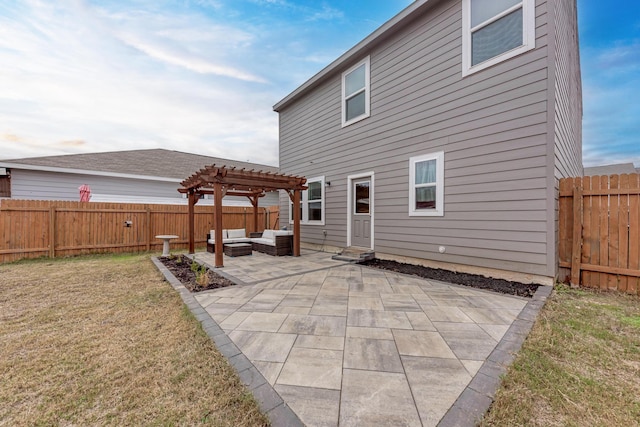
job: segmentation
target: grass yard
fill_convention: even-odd
[[[480,425],[488,426],[640,426],[640,299],[636,296],[571,289],[562,286],[556,288],[518,356],[506,376],[489,413]]]
[[[268,424],[251,395],[245,390],[232,369],[210,341],[169,284],[164,280],[147,255],[96,256],[59,260],[39,260],[0,265],[0,425],[22,426],[43,425],[176,425],[261,426]]]

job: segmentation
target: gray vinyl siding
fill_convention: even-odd
[[[563,1],[555,0],[555,65],[555,90],[554,117],[555,175],[557,179],[569,177],[583,176],[581,131],[582,127],[581,77],[578,50],[577,15],[576,6],[573,1]]]
[[[92,193],[103,194],[132,196],[169,197],[181,198],[182,196],[178,193],[179,183],[153,181],[149,180],[138,180],[110,177],[28,170],[12,169],[12,199],[54,200],[78,200],[79,194],[78,187],[84,184],[90,185]]]
[[[546,0],[538,0],[536,8],[536,49],[464,78],[461,74],[462,41],[461,37],[462,13],[460,0],[436,2],[431,9],[370,50],[371,66],[371,117],[345,128],[341,127],[341,72],[329,77],[312,91],[280,110],[280,163],[282,173],[324,177],[332,185],[325,190],[325,225],[302,225],[301,241],[343,247],[347,241],[347,176],[371,171],[375,172],[375,250],[384,253],[550,276],[553,270],[546,255],[556,242],[549,241],[547,212],[549,208],[547,179],[548,141],[548,9]],[[408,216],[409,158],[439,151],[445,152],[445,192],[443,217],[412,217]],[[288,198],[283,195],[281,199],[283,224],[288,216]],[[342,70],[365,58],[366,54],[342,65]],[[437,252],[440,245],[447,247],[444,255]]]
[[[125,196],[118,201],[136,203],[130,197],[135,197],[151,199],[156,198],[182,200],[182,196],[177,190],[182,186],[177,182],[167,182],[142,179],[134,179],[65,173],[12,169],[11,186],[11,199],[47,200],[70,200],[77,201],[79,197],[78,187],[84,184],[89,184],[93,195]],[[259,199],[259,206],[273,206],[279,204],[279,196],[277,192],[272,192]],[[223,204],[232,200],[237,202],[248,203],[248,199],[241,197],[225,197]]]

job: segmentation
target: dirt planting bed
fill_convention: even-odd
[[[218,274],[212,270],[203,266],[183,255],[176,255],[169,257],[160,257],[159,259],[186,288],[193,292],[200,292],[206,290],[215,289],[234,285],[234,283]]]

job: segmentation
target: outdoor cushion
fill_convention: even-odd
[[[223,239],[223,243],[225,244],[232,243],[251,243],[252,241],[252,239],[250,238],[245,237],[241,238],[235,238]]]
[[[274,238],[274,230],[268,229],[263,231],[262,238],[264,239],[268,239],[273,240]]]
[[[274,237],[275,236],[281,236],[292,235],[293,233],[293,231],[289,230],[273,230]]]
[[[246,232],[244,228],[240,229],[231,229],[227,230],[227,236],[229,239],[244,238],[246,237]]]
[[[255,239],[247,238],[240,238],[230,239],[226,238],[228,239],[223,239],[223,244],[238,243],[250,243]],[[207,242],[211,244],[215,244],[215,239],[208,239],[208,241]]]
[[[259,238],[253,238],[252,241],[252,243],[262,244],[271,246],[275,246],[275,241],[271,239]]]
[[[223,239],[227,238],[227,231],[228,230],[224,229],[222,231],[222,237]],[[211,239],[215,239],[215,230],[211,229],[213,230],[210,230],[210,235]],[[243,235],[242,237],[244,237]]]

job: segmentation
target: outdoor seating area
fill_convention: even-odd
[[[212,246],[207,248],[215,254],[215,268],[223,267],[224,239],[222,213],[222,199],[226,196],[248,197],[253,207],[253,229],[258,230],[258,201],[268,191],[285,190],[294,206],[300,204],[302,191],[308,189],[306,185],[306,178],[300,176],[276,174],[275,173],[217,166],[215,164],[201,169],[188,178],[181,182],[182,188],[177,191],[187,195],[189,202],[189,254],[195,254],[195,205],[205,194],[213,195],[215,208],[214,221],[215,232],[210,232],[207,240],[213,239]],[[263,251],[272,255],[281,255],[290,254],[295,257],[300,256],[300,211],[295,208],[293,216],[293,231],[281,233],[280,230],[268,230],[260,236],[248,238],[258,240],[252,242],[253,250]],[[246,239],[246,230],[240,228],[230,234],[227,229],[226,239]]]
[[[293,239],[293,232],[289,230],[274,230],[268,229],[261,233],[257,232],[250,233],[248,238],[246,235],[246,231],[243,227],[242,229],[222,229],[223,243],[224,247],[223,252],[230,256],[240,256],[238,255],[229,255],[233,251],[227,251],[228,245],[246,244],[250,244],[251,250],[274,256],[279,256],[292,255]],[[215,253],[215,230],[211,230],[207,235],[207,252],[211,253]]]

